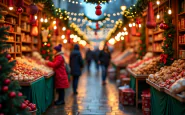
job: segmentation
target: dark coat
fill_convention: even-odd
[[[111,56],[110,52],[107,53],[102,50],[99,55],[99,60],[102,66],[103,65],[104,65],[108,67],[110,63],[111,57]]]
[[[90,62],[93,58],[93,52],[90,50],[89,49],[86,53],[85,61],[86,60],[88,62]]]
[[[65,69],[64,63],[64,59],[62,55],[64,53],[60,52],[58,53],[57,54],[54,59],[53,62],[48,62],[47,66],[48,64],[48,66],[53,68],[55,72],[56,76],[55,74],[55,88],[67,88],[69,87],[68,76]]]
[[[83,62],[81,54],[79,50],[79,46],[77,45],[75,45],[74,48],[75,49],[71,52],[70,57],[70,61],[71,75],[74,76],[80,76],[81,74],[81,69],[83,66]]]

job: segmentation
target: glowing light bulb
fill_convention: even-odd
[[[157,19],[160,19],[160,15],[158,13],[157,15]]]
[[[132,27],[132,25],[133,24],[129,23],[129,27]]]
[[[64,38],[63,43],[65,43],[66,45],[67,41],[66,38],[65,40]]]
[[[42,18],[39,20],[42,22],[45,20]]]
[[[56,21],[53,21],[53,24],[56,24]]]
[[[55,31],[57,28],[57,26],[54,26]]]
[[[135,26],[137,24],[134,23],[131,25]]]
[[[168,11],[168,14],[172,15],[170,14],[172,14],[172,10],[170,8]]]
[[[39,17],[35,16],[35,20],[37,20],[37,18]]]
[[[128,29],[125,27],[122,29],[125,31]]]
[[[43,21],[46,23],[48,22],[47,18]]]
[[[141,24],[139,24],[139,28],[141,28]]]
[[[9,7],[9,10],[13,10],[13,7]]]
[[[63,27],[62,30],[65,31],[66,29],[66,27]]]
[[[157,0],[156,3],[158,5],[161,3],[159,2],[161,1]]]
[[[65,35],[62,35],[61,38],[64,39],[65,37]]]

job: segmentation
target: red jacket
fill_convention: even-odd
[[[53,62],[48,62],[48,66],[53,68],[55,72],[56,76],[55,74],[55,88],[67,88],[69,87],[68,76],[65,69],[63,55],[62,57],[62,52],[61,52],[57,53],[57,54],[54,59]]]

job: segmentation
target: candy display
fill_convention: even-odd
[[[154,74],[150,74],[149,76],[149,80],[162,87],[170,88],[170,87],[174,82],[175,84],[175,81],[181,78],[183,74],[179,74],[185,69],[185,61],[180,59],[179,60],[175,60],[173,64],[170,66],[166,66],[161,68],[159,72],[157,72]]]

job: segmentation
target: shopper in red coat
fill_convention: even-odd
[[[53,62],[47,62],[47,64],[48,66],[53,68],[55,72],[56,76],[55,74],[55,89],[56,87],[58,94],[59,92],[59,97],[58,101],[55,102],[56,106],[57,105],[65,104],[65,100],[64,102],[65,96],[65,91],[64,89],[69,87],[68,76],[66,72],[65,66],[65,62],[63,56],[62,57],[63,53],[64,52],[61,52],[62,45],[60,43],[59,45],[54,47],[54,49],[53,53],[55,54],[55,58],[54,58]]]

